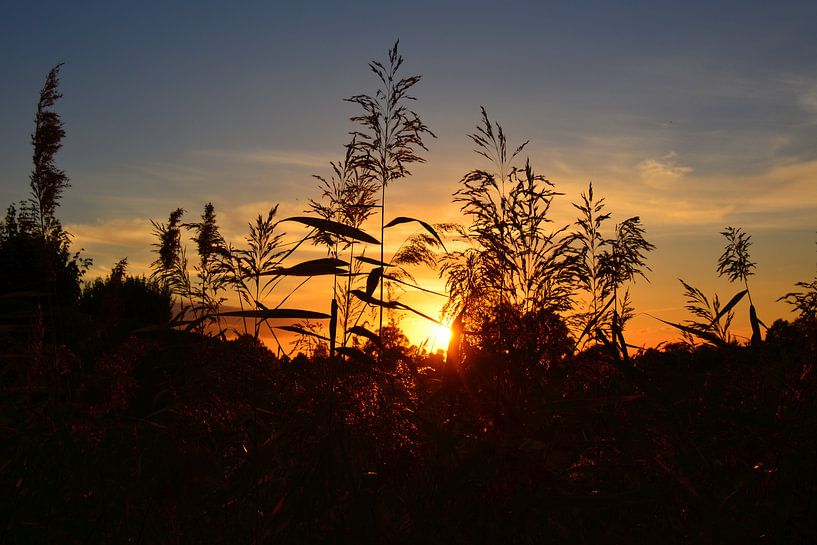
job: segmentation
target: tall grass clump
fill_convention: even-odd
[[[310,201],[310,210],[322,218],[358,229],[363,225],[374,212],[377,206],[378,184],[360,153],[354,137],[346,147],[346,152],[343,160],[330,163],[332,172],[328,178],[320,175],[313,176],[319,181],[320,199]],[[361,270],[363,262],[356,259],[356,249],[360,250],[360,245],[353,239],[347,239],[324,230],[313,239],[315,243],[325,245],[330,258],[340,259],[341,255],[348,256],[349,271],[338,281],[338,275],[333,275],[333,308],[337,304],[338,318],[342,326],[341,343],[342,347],[346,347],[352,336],[351,328],[357,326],[355,314],[361,315],[366,304],[352,295],[353,290],[361,288]]]
[[[442,269],[452,298],[447,308],[450,312],[461,315],[468,328],[480,332],[477,342],[500,352],[515,353],[524,360],[540,362],[552,340],[542,327],[572,307],[572,283],[569,226],[551,226],[550,207],[558,193],[551,182],[535,171],[528,159],[521,168],[513,163],[528,142],[523,143],[509,154],[506,138],[501,125],[491,122],[483,107],[481,121],[475,133],[468,136],[476,145],[476,153],[490,162],[488,168],[472,169],[462,179],[453,199],[472,223],[461,229],[461,239],[469,246],[446,257]]]
[[[259,213],[253,223],[248,223],[248,233],[245,238],[246,248],[229,248],[226,266],[229,273],[229,282],[237,294],[241,311],[249,310],[253,311],[263,309],[265,300],[270,296],[276,284],[273,272],[280,267],[285,252],[282,246],[283,233],[276,233],[276,217],[278,205],[274,205],[264,217]],[[258,339],[263,322],[256,316],[242,316],[243,334],[249,334],[248,318],[252,319],[252,336]]]
[[[185,210],[179,208],[171,213],[167,224],[152,222],[154,234],[159,240],[154,246],[157,259],[150,265],[153,270],[151,277],[163,283],[179,298],[182,305],[180,317],[190,313],[191,319],[185,324],[203,334],[211,324],[217,326],[219,334],[223,335],[225,331],[221,326],[220,307],[226,300],[223,294],[230,283],[229,268],[226,263],[229,255],[227,245],[218,228],[213,203],[206,203],[200,222],[180,223]],[[196,246],[198,261],[193,267],[197,280],[191,279],[186,249],[182,241],[182,228],[193,233],[191,240]]]
[[[651,270],[646,264],[646,253],[654,249],[654,245],[646,240],[644,228],[638,216],[628,218],[616,225],[611,238],[603,237],[603,226],[612,215],[605,211],[604,198],[596,199],[591,183],[586,193],[581,193],[581,202],[572,204],[580,213],[576,223],[577,228],[574,237],[576,254],[573,266],[578,289],[588,298],[587,310],[578,314],[580,329],[576,342],[580,346],[587,336],[609,343],[622,353],[626,355],[626,343],[623,336],[624,325],[632,317],[633,311],[627,285],[639,276],[646,279],[645,271]]]
[[[709,343],[723,347],[737,341],[728,331],[734,316],[734,308],[748,294],[750,303],[749,317],[752,330],[751,345],[755,346],[763,342],[759,326],[764,325],[758,317],[749,290],[748,277],[754,274],[755,263],[751,261],[749,251],[752,238],[739,228],[728,227],[720,233],[725,237],[727,242],[723,252],[718,260],[716,270],[720,276],[727,276],[730,282],[739,281],[743,283],[744,289],[735,294],[728,302],[722,305],[717,294],[710,300],[698,289],[681,279],[679,280],[684,288],[684,294],[687,299],[687,308],[697,319],[688,320],[681,324],[660,320],[682,331],[686,342],[693,345],[695,336]]]
[[[760,327],[761,323],[758,317],[749,288],[748,280],[749,276],[753,275],[756,264],[750,260],[749,249],[751,245],[751,236],[742,231],[742,229],[729,226],[721,234],[728,240],[724,250],[718,261],[717,270],[719,276],[727,276],[730,282],[740,281],[745,286],[745,293],[748,297],[750,305],[749,310],[750,323],[752,331],[751,344],[755,346],[762,342]]]
[[[347,99],[361,108],[364,112],[351,118],[360,127],[354,131],[356,151],[361,159],[363,168],[369,172],[380,191],[381,233],[380,262],[385,263],[384,247],[386,188],[389,184],[411,174],[407,167],[413,163],[421,163],[425,161],[419,154],[419,150],[428,150],[423,139],[434,135],[423,122],[417,113],[408,107],[409,102],[416,99],[409,93],[422,77],[418,75],[400,77],[398,73],[403,63],[403,58],[398,52],[399,41],[389,50],[387,62],[371,61],[369,67],[379,80],[380,86],[373,95],[363,94],[355,95]],[[382,274],[379,280],[380,302],[384,301],[384,278]],[[379,308],[379,329],[383,328],[383,306]]]

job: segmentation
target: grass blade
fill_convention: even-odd
[[[714,318],[710,324],[710,327],[716,323],[734,307],[748,292],[748,290],[743,290],[735,295],[718,313]]]
[[[239,317],[269,319],[327,319],[331,317],[329,314],[318,312],[299,309],[292,309],[280,308],[276,309],[248,310],[221,312],[218,316],[227,317]]]
[[[321,218],[317,218],[305,216],[296,216],[282,219],[279,223],[287,221],[294,221],[318,229],[323,232],[331,233],[347,239],[355,240],[371,244],[380,245],[379,241],[370,235],[359,229],[344,224]]]
[[[395,218],[383,227],[388,228],[400,224],[412,222],[417,222],[430,234],[437,240],[444,251],[448,252],[441,238],[433,227],[426,222],[415,218],[401,216]]]
[[[364,327],[356,325],[352,327],[348,330],[348,333],[358,335],[367,338],[375,344],[379,344],[379,335],[378,335]]]
[[[314,337],[323,341],[330,342],[330,339],[324,336],[301,327],[292,325],[287,326],[277,326],[274,328],[278,329],[293,332],[302,335]]]
[[[372,296],[381,279],[383,275],[383,267],[379,267],[372,270],[368,275],[366,285],[366,293],[368,296]]]
[[[358,348],[350,347],[339,347],[335,350],[340,354],[349,357],[349,358],[368,365],[372,366],[376,366],[376,361],[371,357]]]
[[[331,258],[322,258],[313,260],[306,261],[287,268],[278,268],[271,271],[261,273],[257,276],[313,276],[343,274],[347,272],[348,263],[342,260]]]
[[[692,334],[723,348],[728,347],[728,343],[725,342],[712,332],[707,331],[693,327],[675,323],[660,319],[661,318],[655,318],[664,323],[685,332]]]

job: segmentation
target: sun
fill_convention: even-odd
[[[436,325],[434,327],[432,339],[433,339],[433,346],[437,349],[447,350],[451,335],[451,331],[449,327],[444,325]]]

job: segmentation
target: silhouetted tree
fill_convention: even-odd
[[[127,259],[122,259],[116,264],[107,278],[97,279],[84,287],[80,300],[80,309],[95,318],[95,328],[98,335],[110,341],[120,342],[136,329],[168,322],[171,318],[171,296],[168,287],[152,280],[127,274]]]
[[[22,202],[19,208],[11,204],[0,229],[0,290],[6,292],[33,290],[48,293],[53,303],[75,303],[80,292],[80,279],[91,263],[90,259],[81,257],[79,253],[70,254],[70,234],[63,230],[55,214],[63,192],[70,185],[67,175],[55,165],[55,156],[61,147],[65,131],[60,117],[52,108],[62,95],[59,91],[59,64],[50,70],[40,94],[35,119],[35,130],[31,137],[33,148],[33,168],[30,178],[30,198]]]

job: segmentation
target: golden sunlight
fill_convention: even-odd
[[[434,325],[432,340],[433,344],[432,349],[438,349],[447,350],[451,335],[451,330],[447,325]]]

